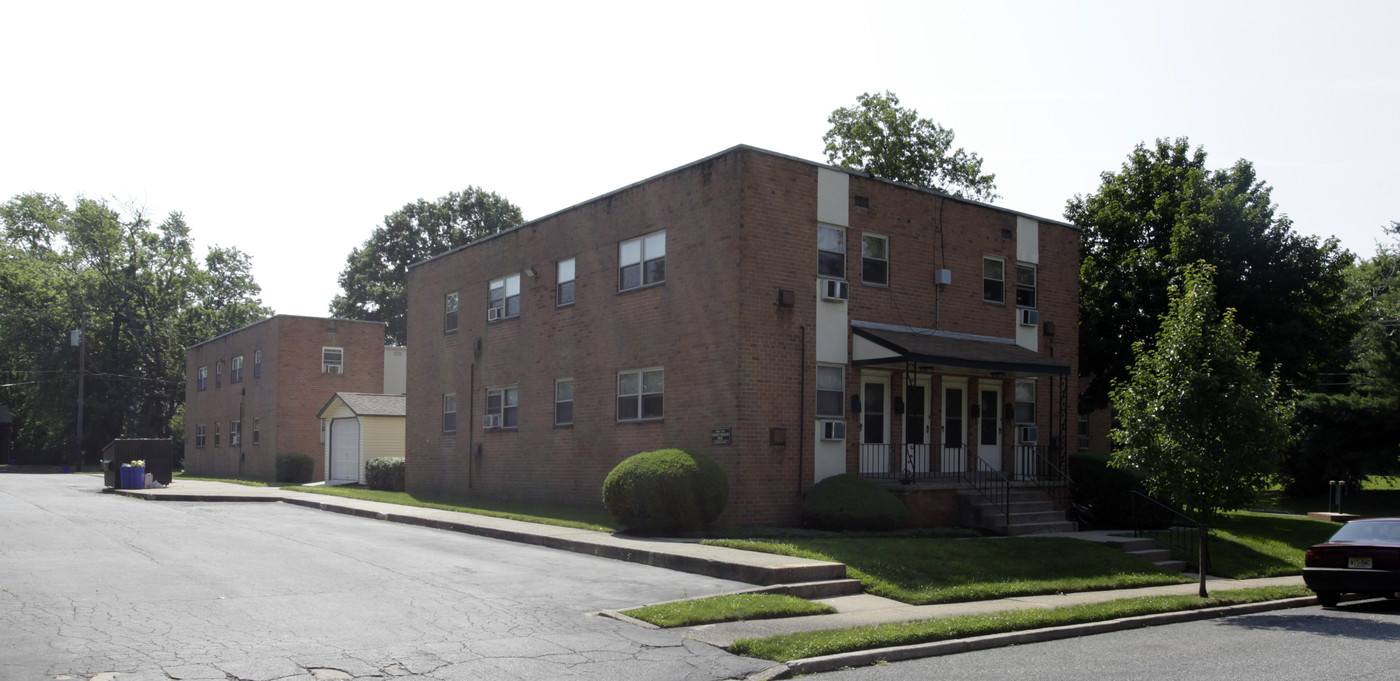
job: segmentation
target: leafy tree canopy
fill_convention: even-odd
[[[953,149],[954,131],[918,115],[917,110],[900,108],[900,99],[891,91],[880,94],[865,93],[859,96],[855,107],[837,109],[827,118],[832,128],[823,136],[828,163],[867,173],[872,176],[947,193],[958,197],[990,202],[996,199],[995,175],[982,173],[982,158],[961,148]]]
[[[202,268],[194,256],[190,231],[181,214],[175,212],[155,226],[138,210],[123,212],[103,201],[79,198],[71,207],[55,195],[18,194],[0,208],[0,348],[1,399],[17,414],[17,449],[33,462],[57,462],[76,437],[77,350],[69,345],[69,333],[87,319],[87,370],[83,451],[90,462],[107,442],[116,437],[182,437],[177,418],[184,395],[185,347],[266,317],[271,311],[260,304],[248,256],[234,248],[211,248]]]
[[[1288,442],[1293,406],[1280,397],[1277,378],[1258,369],[1258,354],[1245,348],[1248,332],[1236,322],[1234,310],[1216,311],[1215,267],[1203,262],[1186,266],[1182,278],[1170,285],[1168,309],[1153,344],[1135,343],[1136,360],[1124,381],[1115,383],[1111,398],[1118,426],[1111,433],[1116,446],[1112,460],[1115,465],[1142,470],[1147,490],[1184,508],[1201,522],[1202,562],[1208,561],[1205,540],[1209,528],[1226,511],[1245,506],[1269,481]],[[1206,595],[1203,575],[1200,595]]]
[[[1394,239],[1391,243],[1382,243],[1376,256],[1360,264],[1356,270],[1365,324],[1357,339],[1355,367],[1357,388],[1364,393],[1377,397],[1395,409],[1400,409],[1400,222],[1393,222],[1383,230]]]
[[[1258,178],[1252,165],[1244,159],[1223,170],[1207,170],[1205,151],[1184,138],[1137,145],[1118,173],[1104,172],[1097,193],[1076,196],[1067,203],[1066,218],[1081,228],[1081,266],[1080,373],[1093,379],[1080,401],[1084,410],[1106,407],[1110,383],[1123,379],[1133,360],[1134,343],[1151,343],[1168,308],[1168,283],[1181,276],[1189,265],[1201,260],[1216,267],[1218,307],[1234,309],[1237,321],[1252,332],[1252,346],[1267,371],[1277,371],[1284,382],[1304,388],[1316,383],[1318,372],[1345,364],[1344,350],[1358,327],[1359,305],[1348,294],[1347,273],[1355,259],[1333,239],[1298,236],[1287,215],[1276,215],[1270,188]]]
[[[408,267],[413,264],[522,223],[523,217],[520,209],[498,194],[469,186],[464,192],[451,192],[433,203],[420,199],[386,216],[383,223],[362,245],[351,252],[338,279],[342,290],[329,304],[330,315],[343,318],[386,322],[386,342],[403,346],[407,340],[406,313],[406,287]]]

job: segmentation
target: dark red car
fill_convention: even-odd
[[[1316,593],[1319,603],[1326,607],[1336,606],[1343,593],[1355,593],[1393,598],[1400,597],[1400,518],[1377,518],[1352,521],[1342,527],[1327,542],[1307,548],[1303,574],[1306,585]]]

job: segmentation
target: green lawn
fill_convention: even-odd
[[[256,487],[272,487],[277,488],[288,487],[291,483],[274,482],[237,478],[233,477],[199,476],[186,475],[183,471],[177,471],[172,474],[172,480],[199,480],[221,482]]]
[[[1210,547],[1211,574],[1222,577],[1241,579],[1301,574],[1306,547],[1327,540],[1341,525],[1298,516],[1242,511],[1229,513],[1226,519],[1213,529]],[[1178,559],[1189,560],[1189,556],[1177,555]]]
[[[1372,476],[1363,481],[1359,489],[1349,484],[1347,493],[1342,498],[1342,511],[1368,517],[1383,516],[1400,516],[1400,477]],[[1326,487],[1321,487],[1315,494],[1297,497],[1283,496],[1279,490],[1274,490],[1264,495],[1257,504],[1260,508],[1298,514],[1304,514],[1315,511],[1328,511],[1329,505]]]
[[[807,632],[756,639],[740,639],[727,649],[733,653],[778,661],[785,661],[854,651],[948,640],[1008,632],[1101,621],[1159,613],[1208,608],[1243,603],[1260,602],[1312,595],[1305,587],[1275,587],[1271,588],[1218,591],[1210,598],[1202,599],[1196,596],[1160,596],[1126,599],[1051,609],[1037,608],[909,622]]]
[[[1107,546],[1070,538],[995,538],[967,539],[867,538],[792,538],[781,542],[746,540],[712,540],[705,543],[845,563],[850,577],[860,580],[866,592],[912,604],[927,604],[1005,598],[1014,596],[1138,587],[1190,582],[1187,577],[1162,570]]]
[[[720,596],[647,606],[625,611],[623,614],[663,627],[677,627],[720,622],[835,613],[835,608],[825,604],[817,603],[793,596],[762,593],[751,593]]]
[[[393,492],[353,487],[311,487],[293,486],[285,488],[290,490],[373,501],[483,515],[572,528],[606,532],[616,531],[617,527],[611,515],[601,509],[595,511],[457,500],[422,498],[403,492]]]

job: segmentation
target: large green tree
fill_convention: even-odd
[[[1069,200],[1065,217],[1081,228],[1080,335],[1080,373],[1092,379],[1080,401],[1085,410],[1106,407],[1110,383],[1123,379],[1133,360],[1133,344],[1151,342],[1168,307],[1168,285],[1197,260],[1217,267],[1217,305],[1234,309],[1237,321],[1252,332],[1252,346],[1267,371],[1277,371],[1285,382],[1304,389],[1316,382],[1319,371],[1344,367],[1346,348],[1358,326],[1358,302],[1348,295],[1347,273],[1355,258],[1335,241],[1297,235],[1287,215],[1276,214],[1270,190],[1246,159],[1220,170],[1207,169],[1205,151],[1184,138],[1137,145],[1118,172],[1104,172],[1097,192]]]
[[[248,256],[233,248],[211,248],[202,267],[194,255],[189,228],[178,212],[154,226],[139,210],[122,211],[106,202],[80,198],[71,207],[56,196],[24,193],[0,206],[0,348],[0,383],[6,384],[0,396],[16,413],[17,453],[28,462],[55,462],[79,451],[92,462],[104,444],[117,437],[180,437],[173,424],[184,398],[184,347],[265,317],[271,312],[256,299],[260,290],[250,277]],[[83,442],[76,441],[78,350],[69,344],[69,332],[85,324],[87,328]]]
[[[856,106],[835,109],[827,119],[832,127],[823,137],[828,161],[834,165],[867,173],[873,176],[939,191],[961,197],[990,202],[996,199],[995,175],[982,172],[982,160],[978,155],[953,146],[954,132],[928,119],[919,117],[917,110],[901,108],[899,98],[891,91],[880,94],[864,93],[858,97]]]
[[[1376,255],[1360,264],[1356,271],[1365,323],[1356,343],[1357,353],[1355,364],[1357,388],[1363,393],[1375,397],[1393,409],[1400,410],[1400,222],[1392,222],[1383,231],[1392,238],[1392,242],[1380,244]]]
[[[1116,448],[1111,462],[1144,471],[1147,491],[1182,507],[1200,522],[1201,566],[1208,565],[1208,532],[1224,512],[1245,506],[1267,484],[1288,441],[1292,405],[1281,397],[1276,377],[1260,370],[1257,353],[1246,349],[1247,331],[1237,323],[1233,309],[1218,312],[1214,279],[1219,273],[1207,263],[1188,265],[1169,291],[1169,307],[1153,344],[1135,343],[1136,359],[1124,381],[1116,383],[1111,397],[1118,426],[1111,432]],[[1205,570],[1201,569],[1200,596],[1207,597]]]
[[[523,219],[520,209],[498,194],[469,186],[465,191],[451,193],[432,202],[420,199],[385,217],[383,226],[376,229],[366,241],[350,253],[338,280],[343,291],[330,302],[329,311],[335,317],[385,322],[387,342],[402,345],[407,341],[406,312],[406,290],[407,272],[410,265],[522,223]]]

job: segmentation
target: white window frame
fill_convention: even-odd
[[[442,403],[442,433],[455,433],[457,428],[456,425],[456,397],[455,393],[443,394]]]
[[[252,431],[252,444],[256,446],[260,445],[260,418],[253,418]]]
[[[656,421],[664,419],[664,400],[665,374],[664,367],[650,367],[650,368],[622,371],[617,374],[617,422],[635,422]],[[649,407],[654,405],[655,409],[649,412]]]
[[[233,383],[241,382],[243,375],[243,356],[236,356],[231,360],[230,375],[230,382]]]
[[[520,304],[521,278],[519,273],[492,280],[489,285],[488,298],[488,321],[493,321],[491,310],[499,310],[494,316],[496,320],[514,318],[520,315]]]
[[[818,276],[842,280],[846,280],[847,264],[847,250],[846,229],[838,226],[819,223],[817,236],[818,256],[817,270]],[[824,266],[822,254],[826,254],[839,257],[839,273],[834,273],[834,268]],[[834,237],[838,240],[839,244],[826,243],[827,239],[823,237]],[[836,246],[840,250],[833,250],[830,246]]]
[[[658,285],[665,282],[666,231],[662,230],[624,241],[619,244],[618,288],[619,292]],[[628,276],[629,268],[636,268],[636,282],[629,285]]]
[[[983,302],[1004,305],[1006,301],[1006,262],[1004,258],[993,256],[983,256]],[[1000,292],[1000,298],[988,298],[988,285],[992,282],[996,282]],[[1000,279],[989,276],[988,265],[994,263],[1001,269]]]
[[[576,258],[569,258],[556,263],[556,306],[561,307],[573,305],[575,301],[576,291]],[[567,289],[567,301],[565,292]]]
[[[262,354],[261,350],[256,350],[254,354],[254,378],[260,378],[262,371]]]
[[[458,330],[459,307],[460,305],[459,292],[456,291],[445,294],[444,299],[444,333],[452,333]]]
[[[1035,379],[1019,379],[1015,381],[1014,394],[1014,418],[1016,425],[1036,425],[1036,399],[1037,383]],[[1025,391],[1029,392],[1029,400],[1024,400]],[[1029,416],[1023,411],[1028,408]]]
[[[329,346],[322,346],[322,373],[329,374],[331,373],[343,375],[345,373],[344,368],[344,351],[343,347]],[[336,359],[331,359],[331,353],[335,353]]]
[[[215,389],[220,388],[222,384],[222,371],[224,363],[223,359],[216,361],[215,382]]]
[[[241,445],[241,420],[235,419],[230,421],[229,444],[230,447],[235,447]]]
[[[218,423],[214,424],[213,442],[213,446],[217,447],[221,446],[220,441],[221,443],[220,436],[221,435]]]
[[[499,426],[490,427],[505,430],[517,429],[519,425],[518,421],[519,403],[519,386],[507,386],[496,388],[488,388],[486,394],[485,415],[489,417],[494,416],[499,417]]]
[[[574,394],[574,378],[562,378],[555,381],[555,397],[554,424],[557,426],[571,426],[574,421],[574,407],[575,403]],[[561,419],[560,406],[567,403],[569,412],[567,419]],[[567,399],[561,396],[561,388],[567,387]]]
[[[845,415],[846,387],[845,366],[820,364],[817,366],[816,401],[815,415],[819,418],[843,419]],[[824,393],[826,398],[825,411],[823,397]],[[835,394],[834,402],[831,394]],[[839,390],[834,386],[838,385],[839,380]]]
[[[862,283],[870,285],[889,287],[890,275],[890,253],[889,246],[890,240],[888,236],[872,233],[863,233],[861,242],[862,252]],[[883,265],[883,280],[867,279],[866,275],[868,262],[877,262]],[[874,240],[880,242],[883,246],[883,257],[872,256],[867,249],[867,240]]]
[[[1036,309],[1038,302],[1038,268],[1033,264],[1017,262],[1016,267],[1016,303],[1018,308],[1029,309]],[[1022,272],[1029,272],[1031,282],[1027,285],[1022,283]],[[1022,291],[1029,291],[1029,302],[1023,302]]]
[[[203,424],[197,424],[195,432],[195,444],[196,448],[205,448],[207,437],[206,426]]]
[[[204,391],[207,389],[208,377],[208,365],[199,367],[197,379],[197,391]]]

